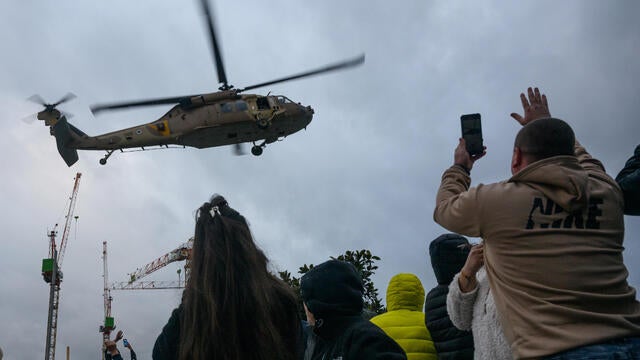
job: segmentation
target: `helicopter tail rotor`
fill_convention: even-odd
[[[43,110],[35,114],[26,117],[22,119],[24,122],[31,123],[37,119],[45,121],[45,125],[50,127],[50,132],[56,139],[58,152],[69,167],[78,161],[78,154],[76,149],[69,146],[74,140],[74,137],[80,136],[81,132],[66,121],[74,115],[66,113],[55,108],[59,105],[67,102],[77,97],[72,93],[68,93],[55,103],[46,103],[40,95],[36,94],[31,96],[27,100],[38,104],[44,106]]]
[[[26,99],[29,101],[44,106],[43,110],[35,114],[22,118],[23,122],[31,124],[37,119],[44,120],[46,125],[50,126],[55,124],[58,119],[63,116],[67,119],[71,119],[74,115],[63,111],[59,111],[56,107],[77,97],[75,94],[69,92],[58,101],[54,103],[46,103],[40,95],[35,94]]]
[[[42,97],[38,94],[35,94],[26,99],[27,100],[43,106],[45,107],[45,110],[49,110],[49,111],[54,109],[59,105],[67,102],[76,98],[76,95],[70,92],[69,92],[58,101],[54,103],[46,103]]]
[[[38,113],[34,113],[32,114],[22,118],[21,120],[24,122],[28,124],[32,124],[38,119],[37,117]]]

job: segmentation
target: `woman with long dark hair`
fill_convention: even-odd
[[[255,243],[245,218],[229,206],[226,200],[220,195],[215,195],[212,199],[200,207],[197,213],[190,277],[184,291],[181,305],[173,313],[157,339],[153,351],[153,359],[223,359],[227,360],[264,359],[296,359],[302,350],[300,337],[301,331],[298,315],[296,298],[291,288],[268,271],[268,259]]]

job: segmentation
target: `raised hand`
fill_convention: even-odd
[[[459,143],[457,147],[454,152],[454,164],[459,165],[463,167],[468,171],[472,169],[474,162],[479,159],[486,155],[486,146],[481,154],[470,155],[466,148],[466,143],[464,138],[459,138]]]
[[[483,244],[479,244],[473,246],[470,251],[466,262],[461,271],[462,271],[468,276],[475,276],[479,269],[484,265],[483,248]]]
[[[528,100],[524,93],[520,94],[521,101],[524,112],[524,117],[516,113],[511,113],[510,115],[523,126],[538,119],[551,117],[546,96],[546,95],[540,93],[539,89],[529,87],[527,91],[528,93]]]

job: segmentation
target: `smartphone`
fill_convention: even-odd
[[[471,155],[475,155],[482,154],[484,150],[483,145],[481,122],[481,115],[478,113],[474,114],[468,114],[460,116],[461,122],[462,136],[465,140],[467,152]]]
[[[129,345],[129,343],[127,339],[125,339],[127,338],[123,339],[123,345],[126,347],[130,346]]]

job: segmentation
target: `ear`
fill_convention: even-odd
[[[523,158],[523,154],[519,147],[514,147],[514,151],[512,156],[511,169],[512,175],[514,175],[518,172],[524,167],[523,164],[524,160]]]

